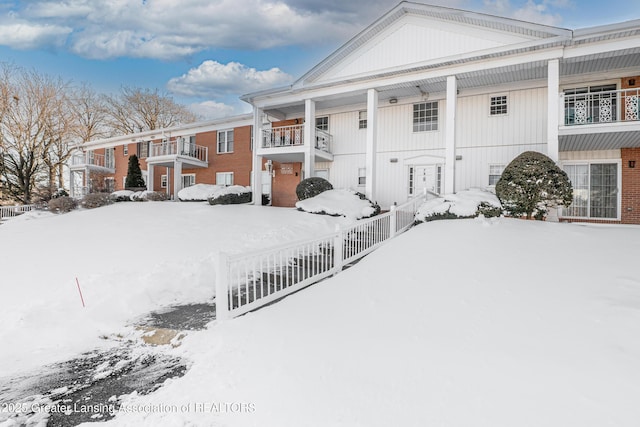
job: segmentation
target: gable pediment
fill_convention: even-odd
[[[445,63],[452,60],[459,60],[502,51],[506,51],[544,41],[549,38],[568,34],[566,30],[486,15],[433,6],[423,5],[405,2],[365,30],[301,78],[295,85],[301,86],[318,83],[331,82],[376,75],[388,72],[414,68],[426,64]]]

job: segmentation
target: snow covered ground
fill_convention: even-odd
[[[443,221],[421,224],[368,256],[353,268],[271,306],[223,324],[212,324],[207,331],[190,335],[175,352],[194,361],[191,370],[150,396],[132,396],[124,400],[127,410],[146,407],[143,413],[122,413],[107,424],[119,426],[192,425],[241,426],[576,426],[637,426],[640,415],[640,279],[637,264],[640,245],[640,227],[603,227],[539,222],[499,218]]]
[[[189,334],[178,348],[166,348],[167,353],[193,362],[185,377],[170,380],[154,394],[120,396],[121,412],[106,425],[123,426],[510,426],[636,426],[640,417],[640,275],[637,265],[640,249],[640,226],[591,226],[495,218],[468,220],[436,221],[418,225],[368,256],[349,270],[256,312]],[[213,260],[217,250],[241,251],[327,231],[347,219],[306,214],[289,209],[168,203],[128,203],[94,210],[0,225],[0,240],[16,250],[3,254],[1,269],[3,299],[0,366],[3,370],[70,353],[96,341],[99,333],[115,333],[132,316],[175,301],[196,301],[212,297]],[[73,279],[79,276],[88,308],[81,307]]]
[[[0,225],[0,242],[2,246],[0,261],[0,286],[2,306],[0,310],[0,377],[67,358],[100,345],[113,345],[99,337],[126,333],[124,326],[134,318],[168,304],[210,301],[215,291],[215,263],[218,251],[235,252],[269,246],[333,231],[336,223],[347,224],[347,219],[313,215],[290,209],[249,206],[211,206],[207,203],[124,202],[92,210],[81,210],[61,215],[33,212],[9,220]],[[76,283],[77,276],[86,305],[82,306]]]

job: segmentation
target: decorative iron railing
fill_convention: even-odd
[[[631,89],[575,94],[563,94],[564,114],[564,125],[568,126],[581,125],[600,123],[611,123],[629,121],[636,121],[640,120],[640,111],[639,107],[640,93],[640,89]]]

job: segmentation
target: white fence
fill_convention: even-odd
[[[17,216],[25,212],[28,212],[36,209],[36,205],[32,204],[31,205],[11,206],[0,206],[0,219]]]
[[[311,239],[287,244],[263,250],[235,255],[220,254],[217,267],[216,280],[216,319],[223,320],[238,316],[266,305],[289,294],[337,273],[341,271],[344,265],[355,261],[373,251],[386,241],[407,230],[414,222],[414,217],[418,207],[424,202],[426,196],[419,196],[400,206],[392,207],[391,211],[362,221],[346,229],[338,229],[333,233]]]

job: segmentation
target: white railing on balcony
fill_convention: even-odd
[[[19,215],[23,213],[31,211],[37,208],[37,205],[33,204],[28,205],[10,206],[0,206],[0,220],[4,218],[14,217]]]
[[[564,114],[564,125],[569,126],[602,123],[612,123],[628,121],[636,121],[640,120],[639,100],[640,100],[640,89],[631,89],[575,94],[563,94]]]
[[[178,141],[174,140],[173,141],[151,144],[150,149],[149,157],[156,157],[172,155],[177,155],[189,157],[205,162],[208,162],[208,147],[194,144],[187,140],[182,140]]]
[[[91,152],[86,152],[86,153],[74,155],[72,158],[72,165],[77,166],[94,166],[112,169],[114,168],[114,162],[112,156],[106,159],[104,155]]]
[[[270,148],[294,146],[300,146],[304,145],[304,124],[299,125],[283,126],[263,130],[263,135],[262,148]],[[316,129],[316,139],[315,148],[331,153],[332,135],[325,131],[324,130]]]
[[[344,265],[355,261],[381,246],[384,242],[405,231],[414,223],[414,218],[418,208],[426,197],[422,195],[399,206],[394,206],[390,212],[367,219],[345,229],[338,228],[335,232],[322,236],[254,252],[234,255],[220,253],[216,273],[216,319],[222,320],[238,316],[261,307],[300,289],[341,271]]]

